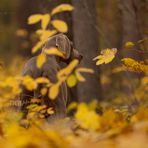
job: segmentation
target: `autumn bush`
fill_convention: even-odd
[[[29,90],[33,90],[37,88],[38,85],[44,83],[45,87],[41,90],[41,94],[44,95],[49,92],[49,98],[55,100],[59,92],[59,88],[62,83],[66,81],[68,87],[73,87],[79,83],[84,83],[88,80],[81,74],[86,73],[93,75],[93,70],[85,67],[77,67],[79,61],[74,60],[65,68],[60,70],[57,74],[57,83],[52,83],[47,78],[41,77],[34,79],[30,76],[21,77],[20,72],[25,60],[17,56],[14,61],[6,68],[1,65],[0,78],[0,146],[4,148],[11,147],[11,148],[22,147],[30,148],[35,147],[60,147],[64,148],[69,147],[94,147],[125,148],[129,147],[138,148],[148,148],[148,92],[148,65],[146,61],[140,61],[130,58],[126,58],[120,59],[121,63],[117,68],[113,69],[111,73],[116,73],[116,75],[123,72],[139,73],[142,75],[140,79],[140,84],[135,90],[133,95],[136,96],[136,103],[133,97],[127,95],[128,101],[124,101],[122,97],[114,98],[110,101],[106,100],[99,102],[95,100],[87,104],[74,102],[67,107],[67,112],[75,110],[74,116],[59,120],[49,124],[45,117],[45,113],[54,114],[54,110],[45,106],[41,106],[33,103],[28,106],[29,112],[26,120],[21,120],[22,113],[18,111],[17,106],[19,106],[19,95],[21,91],[19,85],[21,83]],[[35,32],[39,36],[39,40],[32,49],[33,53],[37,52],[51,35],[52,36],[58,32],[64,33],[68,31],[68,26],[63,20],[52,20],[53,15],[67,11],[71,11],[74,9],[71,5],[63,4],[54,9],[48,14],[33,14],[28,19],[28,24],[32,25],[41,21],[41,28]],[[114,48],[112,49],[105,49],[101,50],[100,54],[95,56],[92,60],[96,61],[96,66],[103,66],[110,63],[115,60],[118,53],[118,49]],[[50,49],[46,49],[46,52],[39,55],[36,63],[38,68],[41,68],[46,60],[47,55],[65,56],[56,48],[52,48]],[[130,41],[125,44],[127,50],[135,45]],[[48,30],[48,24],[52,24],[55,30]],[[32,102],[36,101],[33,97]]]

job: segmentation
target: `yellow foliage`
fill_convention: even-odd
[[[51,15],[54,15],[61,12],[66,11],[71,11],[75,8],[71,5],[67,4],[62,4],[56,7],[52,10]]]
[[[99,128],[100,128],[100,122],[99,124],[100,118],[95,112],[96,111],[90,110],[89,110],[88,106],[86,104],[82,103],[78,106],[78,109],[75,115],[75,117],[77,121],[80,125],[82,128],[87,129],[95,130]]]
[[[41,46],[46,42],[42,41],[39,41],[32,49],[32,53],[34,53],[38,51]]]
[[[51,108],[48,108],[47,113],[50,115],[54,114],[54,112],[53,108],[49,107]]]
[[[40,93],[44,96],[46,95],[48,90],[46,89],[48,88],[42,88]]]
[[[76,85],[77,81],[76,76],[72,74],[73,75],[71,75],[67,78],[67,82],[66,80],[68,86],[70,87],[74,87]]]
[[[68,27],[66,23],[64,21],[60,20],[53,20],[51,23],[54,27],[55,28],[60,32],[65,33],[68,31]]]
[[[40,14],[33,14],[35,15],[31,15],[28,19],[28,24],[34,24],[38,22],[42,19],[42,15]]]
[[[146,77],[143,77],[141,82],[143,86],[144,84],[144,86],[148,85],[148,76],[144,76]]]
[[[79,71],[75,71],[76,78],[81,82],[85,82],[86,80],[85,79]]]
[[[69,105],[67,109],[67,111],[71,111],[72,109],[76,109],[78,105],[78,103],[77,102],[73,102],[70,104]]]
[[[140,106],[140,107],[135,115],[132,116],[131,121],[134,122],[143,121],[147,121],[148,117],[148,107],[142,106]]]
[[[61,84],[57,83],[55,84],[50,87],[49,94],[48,95],[51,100],[53,100],[57,97],[59,93],[59,89],[60,85]]]
[[[74,60],[65,68],[64,68],[58,72],[57,77],[58,79],[63,81],[64,80],[65,81],[67,77],[74,69],[77,65],[78,65],[79,61],[75,59],[76,60]]]
[[[57,31],[55,30],[49,31],[51,30],[37,30],[37,32],[36,33],[40,35],[40,41],[38,42],[37,43],[32,49],[32,53],[34,53],[38,51],[40,49],[38,48],[42,48],[41,47],[47,40],[47,39],[57,33]]]
[[[36,64],[38,68],[41,68],[46,61],[46,55],[43,53],[39,55],[37,59],[37,63]]]
[[[0,97],[4,98],[6,99],[1,100],[0,101],[7,101],[7,99],[12,98],[13,98],[18,95],[21,91],[19,84],[19,79],[18,77],[14,77],[10,76],[11,77],[7,77],[2,81],[0,81]],[[2,106],[2,102],[1,103]]]
[[[45,43],[49,37],[50,37],[56,34],[58,32],[55,30],[44,30],[40,29],[35,32],[40,36],[40,41],[44,42]]]
[[[41,27],[42,29],[46,29],[50,21],[50,19],[51,19],[49,14],[46,14],[42,16],[42,22]]]
[[[123,58],[122,60],[123,64],[127,70],[135,72],[139,72],[148,73],[148,65],[146,65],[142,62],[137,61],[131,58]]]
[[[52,10],[51,15],[49,15],[51,14],[37,14],[31,15],[28,19],[28,24],[34,24],[39,22],[40,20],[41,22],[41,29],[38,29],[36,32],[40,39],[32,49],[32,53],[34,53],[39,50],[39,47],[40,49],[42,45],[46,42],[48,38],[55,34],[59,31],[59,32],[66,33],[68,30],[68,26],[64,21],[60,20],[52,20],[51,22],[51,16],[52,14],[53,15],[60,12],[67,11],[71,11],[73,10],[73,6],[72,6],[68,4],[62,4],[56,7],[56,8]],[[47,31],[47,26],[51,23],[53,25],[56,30],[50,30],[48,29]]]
[[[128,48],[126,49],[134,47],[135,44],[134,43],[129,41],[130,42],[126,42],[125,44],[125,48]]]
[[[39,14],[33,14],[35,15],[31,15],[28,19],[28,24],[34,24],[40,21],[41,21],[41,27],[42,29],[46,29],[46,28],[49,23],[51,18],[49,14],[43,14],[45,15]]]
[[[58,49],[54,47],[48,49],[44,49],[44,53],[48,55],[55,55],[61,57],[65,58],[64,57],[64,54]]]
[[[54,99],[58,96],[59,90],[60,85],[67,80],[67,83],[69,87],[74,87],[76,85],[77,81],[77,79],[80,81],[82,81],[82,79],[86,80],[85,79],[82,75],[81,77],[79,76],[78,75],[78,74],[81,75],[80,72],[94,73],[93,72],[93,70],[92,69],[84,68],[78,68],[75,70],[76,66],[79,64],[79,61],[76,59],[74,60],[66,67],[62,69],[57,73],[57,77],[58,81],[49,88],[49,98]],[[77,75],[69,75],[74,71],[74,69],[76,74]]]
[[[85,79],[81,74],[81,72],[89,73],[93,74],[95,72],[91,69],[87,68],[77,68],[75,71],[76,78],[81,82],[85,82],[86,80]]]
[[[48,84],[51,83],[49,79],[44,77],[38,77],[35,81],[40,84],[40,83],[44,83]]]
[[[37,84],[31,76],[27,75],[26,77],[25,75],[22,81],[22,84],[29,90],[31,91],[37,88]]]
[[[93,59],[94,60],[98,60],[96,63],[96,65],[100,65],[104,63],[107,64],[109,63],[114,59],[117,52],[117,49],[115,48],[111,48],[113,49],[105,49],[101,51],[101,55],[98,56]]]

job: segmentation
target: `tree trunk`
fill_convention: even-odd
[[[147,31],[148,25],[148,18],[147,20],[148,16],[148,1],[146,0],[134,0],[134,3],[137,15],[138,28],[140,33],[140,39],[142,40],[139,45],[140,45],[140,49],[143,50],[148,51],[148,35]]]
[[[140,29],[140,23],[142,19],[142,15],[140,19],[140,12],[141,4],[146,0],[120,0],[120,7],[119,7],[121,11],[122,23],[122,56],[124,57],[128,57],[133,58],[139,60],[141,60],[143,55],[141,54],[140,53],[140,45],[138,41],[141,39],[142,39],[142,33]],[[134,95],[135,86],[133,85],[131,79],[132,81],[135,77],[136,79],[141,77],[141,75],[135,73],[125,72],[125,76],[127,79],[129,83],[128,84],[125,88],[123,88],[126,95],[133,96],[133,99],[128,101],[131,103],[135,103],[138,104],[137,102],[138,98]],[[135,46],[130,49],[124,49],[124,46],[126,42],[127,42],[130,41],[134,42]]]
[[[73,12],[73,26],[74,40],[75,46],[83,55],[83,59],[81,64],[79,65],[82,67],[92,68],[95,72],[94,74],[85,74],[86,82],[82,83],[79,83],[77,89],[77,95],[78,101],[90,102],[92,99],[96,99],[100,100],[101,98],[101,88],[100,83],[99,72],[100,72],[97,66],[95,66],[95,62],[92,61],[92,59],[98,55],[98,34],[94,26],[96,25],[96,16],[95,1],[89,0],[72,0],[73,5],[75,9]]]
[[[120,7],[122,18],[122,32],[123,37],[122,40],[122,49],[124,49],[124,44],[129,41],[131,41],[135,43],[137,45],[132,48],[134,49],[140,49],[140,48],[142,44],[139,44],[138,41],[144,38],[145,38],[146,34],[147,18],[147,13],[146,8],[147,10],[147,4],[146,0],[120,0]],[[130,50],[129,52],[124,50],[123,55],[126,55],[131,56],[138,59],[142,59],[141,58],[137,52],[138,51]],[[146,42],[147,41],[143,42],[143,48],[146,48]],[[142,29],[144,28],[145,30]]]

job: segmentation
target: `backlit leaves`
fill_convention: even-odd
[[[44,53],[48,55],[55,55],[61,57],[65,58],[64,57],[64,54],[58,49],[54,47],[48,49],[44,49]]]
[[[40,40],[44,42],[45,43],[49,37],[50,37],[56,34],[58,32],[55,30],[46,30],[40,29],[35,32],[40,36]]]
[[[101,55],[98,56],[93,59],[93,60],[97,60],[96,65],[107,64],[109,63],[114,59],[117,52],[117,49],[115,48],[111,48],[113,49],[104,49],[101,51]]]
[[[62,84],[67,81],[70,87],[75,86],[78,81],[84,82],[87,81],[83,74],[93,74],[93,70],[86,68],[78,68],[77,66],[79,62],[75,60],[66,67],[57,73],[57,82],[51,83],[48,78],[40,77],[35,79],[30,76],[19,77],[15,76],[18,70],[16,64],[12,64],[10,68],[8,67],[1,69],[0,78],[0,137],[0,144],[2,148],[9,147],[62,147],[86,147],[124,147],[122,148],[131,147],[138,147],[140,148],[147,147],[148,143],[148,133],[147,135],[148,127],[148,111],[147,102],[148,80],[147,73],[148,69],[147,60],[143,61],[139,61],[129,58],[122,58],[123,66],[119,65],[117,70],[116,68],[115,72],[126,70],[134,72],[143,72],[139,79],[140,83],[135,83],[134,87],[137,87],[133,95],[141,101],[135,108],[135,104],[129,105],[131,104],[126,105],[125,99],[114,91],[111,93],[118,96],[117,99],[123,100],[125,106],[115,105],[116,98],[110,100],[99,102],[101,105],[101,116],[98,112],[98,102],[93,102],[88,104],[75,102],[69,105],[68,110],[77,110],[72,119],[67,118],[52,124],[46,123],[46,117],[50,118],[56,111],[54,108],[45,106],[41,98],[33,98],[30,95],[31,103],[27,108],[29,110],[27,118],[20,122],[21,118],[20,114],[15,112],[6,106],[6,102],[11,99],[13,99],[12,104],[17,95],[18,97],[21,90],[20,89],[20,82],[28,91],[33,91],[41,85],[43,86],[39,93],[45,98],[48,94],[50,99],[54,102],[58,95]],[[41,21],[41,28],[36,32],[39,36],[39,42],[33,51],[36,52],[45,43],[49,36],[57,33],[57,30],[47,30],[48,20],[50,24],[50,18],[45,17],[44,24],[43,21],[43,13],[41,17],[37,15],[30,18],[29,23],[33,24]],[[97,61],[107,63],[113,59],[115,55],[107,51],[102,51],[100,57],[97,58]],[[50,50],[48,49],[44,54],[54,55],[62,57],[64,56],[55,49]],[[73,8],[61,8],[60,7],[51,12],[53,15],[63,11],[68,11]],[[104,80],[103,87],[106,93],[106,86],[111,85],[107,82],[108,80]],[[22,37],[28,35],[23,31],[18,31],[18,35]],[[132,48],[134,44],[128,43],[125,47]],[[40,63],[40,67],[43,66],[44,61],[41,57]],[[112,79],[112,73],[110,74],[106,74],[109,79]],[[123,78],[124,88],[128,85]],[[105,72],[101,74],[105,77]],[[127,99],[131,98],[127,95]],[[143,99],[147,100],[144,103]],[[27,128],[22,128],[21,126],[25,127]]]
[[[35,14],[31,15],[28,19],[28,24],[32,25],[33,24],[37,23],[41,21],[41,29],[38,29],[36,32],[38,36],[39,34],[39,39],[40,39],[32,49],[32,53],[34,53],[38,51],[47,40],[50,37],[58,32],[66,33],[68,30],[68,26],[64,21],[60,20],[52,20],[51,22],[52,16],[52,15],[65,11],[71,11],[73,10],[73,6],[72,6],[68,4],[62,4],[56,7],[56,8],[52,10],[51,15],[49,14]],[[47,29],[47,27],[49,24],[53,25],[53,27],[57,30],[51,30]]]
[[[41,68],[46,61],[46,55],[43,53],[41,54],[37,57],[37,67],[40,68]]]
[[[46,41],[39,41],[32,49],[32,53],[33,53],[37,52],[40,48],[45,42]]]
[[[28,19],[28,24],[34,24],[40,21],[41,21],[41,27],[42,29],[46,29],[47,25],[49,24],[50,20],[51,19],[49,14],[34,14],[36,15],[31,15]]]
[[[75,117],[78,123],[79,123],[82,128],[86,129],[90,129],[95,130],[99,128],[100,128],[100,126],[99,119],[100,119],[98,115],[96,114],[94,110],[90,110],[86,104],[82,103],[78,106],[78,109],[75,115]]]
[[[82,82],[86,81],[84,77],[84,75],[83,77],[81,73],[83,73],[81,72],[93,74],[95,72],[91,69],[87,68],[78,68],[75,70],[75,74],[77,78],[80,82]]]
[[[62,4],[56,7],[52,10],[51,15],[54,15],[61,12],[66,11],[71,11],[75,8],[71,5],[67,4]]]
[[[28,24],[34,24],[40,21],[41,21],[42,17],[42,15],[40,14],[33,14],[35,15],[31,15],[28,19]]]
[[[124,58],[121,60],[123,63],[123,64],[127,70],[135,72],[139,72],[148,73],[148,65],[144,64],[144,62],[140,62],[135,60],[131,58]]]
[[[37,88],[37,84],[31,76],[28,75],[24,77],[22,83],[27,89],[31,91]]]
[[[50,83],[50,80],[48,78],[42,77],[38,77],[35,81],[39,84],[45,83],[48,84]]]
[[[7,77],[3,80],[0,81],[0,97],[5,98],[5,99],[2,100],[5,101],[6,101],[6,98],[12,97],[14,97],[20,93],[21,91],[19,83],[19,80],[22,78],[18,77],[14,77],[11,76]],[[8,92],[8,93],[5,92],[9,91]]]
[[[42,88],[40,92],[41,94],[41,95],[45,96],[47,94],[48,90],[47,88]]]
[[[46,31],[39,29],[41,30],[37,30],[36,33],[39,34],[40,38],[40,42],[39,40],[36,45],[32,48],[32,53],[33,53],[37,52],[48,39],[50,37],[56,34],[57,32],[58,31],[54,30],[49,31],[51,30],[46,30]]]
[[[51,100],[53,100],[58,96],[59,92],[59,87],[60,87],[59,83],[55,84],[54,85],[50,87],[49,94],[48,95]]]
[[[59,93],[59,89],[63,82],[65,82],[67,78],[72,72],[74,69],[78,64],[79,63],[78,60],[73,60],[67,67],[60,70],[57,74],[57,79],[58,79],[57,83],[53,84],[50,88],[48,96],[49,96],[49,98],[53,100],[57,98],[55,97],[57,97]]]
[[[49,23],[51,18],[50,19],[50,15],[46,14],[44,16],[43,14],[41,27],[42,29],[46,29]]]
[[[69,104],[67,110],[68,111],[70,111],[77,108],[78,104],[77,102],[73,102]]]
[[[78,60],[73,60],[67,67],[62,69],[58,72],[57,77],[59,80],[65,81],[67,77],[74,69],[74,67],[75,69],[79,62]]]
[[[134,47],[135,44],[134,43],[129,41],[130,42],[126,42],[125,44],[125,48],[128,48],[126,49]]]
[[[73,87],[77,84],[77,80],[75,75],[71,74],[73,75],[70,75],[67,79],[67,84],[69,87]]]
[[[48,108],[47,113],[50,115],[54,114],[54,112],[53,108],[49,107],[51,108]]]
[[[59,20],[55,20],[50,23],[55,27],[53,28],[56,28],[59,32],[66,33],[68,31],[68,27],[66,23],[63,21]]]

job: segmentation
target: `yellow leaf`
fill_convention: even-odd
[[[76,111],[75,117],[77,121],[80,125],[82,128],[87,129],[95,130],[100,128],[100,118],[98,114],[97,116],[97,114],[94,110],[90,110],[88,106],[89,105],[87,105],[83,103],[82,103],[78,106],[77,113]]]
[[[27,106],[27,109],[32,110],[37,107],[39,106],[36,104],[31,104]]]
[[[32,49],[32,53],[34,53],[38,51],[48,39],[50,37],[56,34],[58,32],[55,30],[44,30],[40,29],[35,32],[40,36],[40,41],[38,42],[37,43]]]
[[[148,76],[146,76],[142,78],[141,83],[141,84],[145,86],[148,85]]]
[[[38,77],[36,80],[37,83],[47,83],[47,84],[51,82],[46,78],[44,77]]]
[[[76,85],[77,81],[76,76],[72,74],[73,75],[70,75],[67,79],[67,85],[70,87],[74,87]]]
[[[44,96],[45,95],[46,95],[48,90],[46,89],[48,88],[42,88],[40,93]]]
[[[41,25],[42,29],[46,29],[48,24],[49,24],[50,20],[51,19],[49,14],[46,14],[42,16],[42,21]]]
[[[76,71],[75,73],[77,78],[80,82],[85,82],[85,78],[82,76],[80,72]]]
[[[89,68],[79,68],[75,71],[81,72],[92,73],[94,73],[94,70]]]
[[[69,104],[67,110],[70,111],[76,108],[77,108],[78,105],[77,102],[72,102],[71,104],[70,102],[70,106]]]
[[[51,87],[49,90],[49,94],[48,95],[51,100],[53,100],[58,96],[59,92],[59,84],[57,84],[59,83],[55,84],[52,86]]]
[[[44,43],[43,41],[39,41],[32,49],[32,53],[34,53],[38,51]]]
[[[137,112],[131,119],[132,122],[143,121],[147,121],[148,117],[148,108],[142,105],[138,108],[138,111]]]
[[[31,91],[37,88],[37,84],[31,76],[27,75],[28,76],[24,76],[22,83],[27,89]]]
[[[42,100],[33,98],[32,100],[31,98],[31,103],[41,103],[41,101]]]
[[[44,51],[46,54],[51,55],[56,55],[64,58],[64,54],[56,48],[55,47],[51,47],[53,48],[45,49]]]
[[[31,15],[28,19],[28,24],[34,24],[40,21],[42,17],[42,15],[40,14],[34,14],[36,15]]]
[[[96,63],[96,65],[100,65],[104,63],[106,64],[109,63],[114,59],[117,52],[117,49],[115,48],[111,48],[113,49],[105,49],[101,51],[101,55],[98,56],[93,59],[94,60],[98,60]]]
[[[45,117],[45,115],[41,114],[39,114],[39,118],[44,119]]]
[[[100,65],[104,63],[104,61],[105,60],[101,59],[97,61],[96,64],[96,65]]]
[[[41,29],[37,29],[39,30],[36,30],[36,34],[38,35],[42,35],[45,30]]]
[[[34,107],[34,109],[33,107],[31,111],[35,112],[39,112],[48,108],[47,107],[46,105],[38,105]],[[35,103],[35,105],[36,105],[36,104]]]
[[[121,60],[123,63],[123,64],[126,69],[127,70],[135,72],[143,72],[147,74],[148,72],[148,65],[144,64],[143,62],[137,61],[131,58],[124,58]]]
[[[39,55],[37,59],[37,67],[40,68],[41,68],[46,61],[46,55],[42,53],[42,54]]]
[[[51,107],[47,109],[47,113],[50,115],[54,114],[54,111],[52,107]]]
[[[71,11],[75,8],[71,5],[67,4],[62,4],[58,6],[52,10],[51,15],[52,15],[65,11]]]
[[[48,38],[56,34],[58,32],[55,30],[43,30],[43,31],[40,37],[40,39],[44,44],[48,39]]]
[[[60,32],[65,33],[68,31],[68,27],[66,23],[63,21],[59,20],[55,20],[51,22],[54,27]]]
[[[131,48],[135,45],[134,43],[129,41],[130,42],[126,42],[125,44],[125,48],[128,48],[126,49]]]
[[[57,75],[58,79],[62,79],[61,78],[69,75],[79,63],[80,62],[76,59],[72,61],[67,67],[60,70]]]

